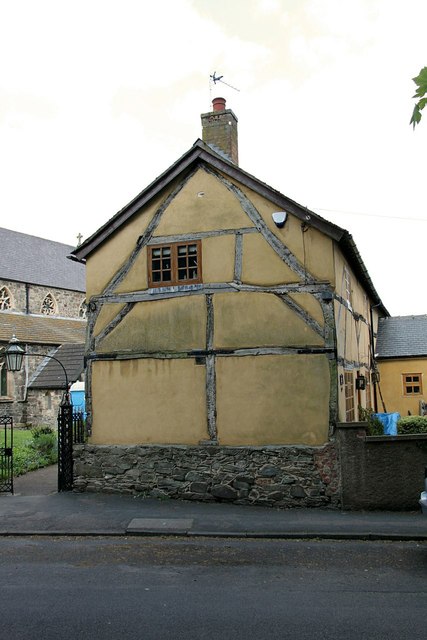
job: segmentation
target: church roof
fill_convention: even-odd
[[[75,247],[57,242],[18,232],[0,227],[0,279],[9,280],[81,292],[85,292],[85,266],[69,260],[67,258]]]
[[[63,370],[60,364],[51,358],[46,358],[40,364],[29,383],[29,388],[34,389],[59,389],[65,387],[65,378]],[[84,350],[85,346],[82,342],[81,344],[63,344],[55,351],[49,354],[61,362],[65,369],[70,384],[79,379],[84,369]]]
[[[378,359],[388,358],[417,357],[423,357],[427,356],[427,315],[414,315],[412,316],[402,316],[383,318],[379,320],[376,350]]]
[[[28,344],[42,344],[59,345],[65,343],[81,343],[85,341],[86,329],[86,321],[82,320],[44,316],[36,316],[2,311],[0,314],[0,342],[8,342],[15,333],[19,341]]]

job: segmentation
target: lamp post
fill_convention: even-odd
[[[15,372],[20,370],[22,366],[23,357],[29,355],[38,357],[49,358],[57,362],[60,366],[64,374],[65,382],[65,391],[62,398],[58,414],[58,491],[71,490],[73,483],[73,465],[72,456],[73,434],[73,411],[69,391],[69,383],[66,370],[62,362],[53,356],[44,354],[27,353],[14,334],[6,347],[4,354],[8,371]]]
[[[7,371],[14,372],[20,371],[22,365],[23,357],[29,355],[38,357],[49,358],[57,362],[62,369],[65,379],[65,395],[67,400],[69,401],[69,384],[67,372],[62,362],[53,356],[45,354],[27,353],[20,343],[15,334],[14,333],[5,350],[5,356]]]

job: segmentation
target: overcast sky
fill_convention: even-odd
[[[187,150],[201,134],[200,114],[210,110],[211,99],[221,94],[239,119],[239,166],[271,186],[351,232],[381,299],[392,315],[427,314],[426,277],[427,214],[426,175],[427,114],[414,132],[409,125],[415,88],[412,79],[427,62],[427,0],[131,0],[0,0],[0,226],[74,245],[78,234],[88,237]],[[236,90],[224,84],[209,82],[214,71]]]

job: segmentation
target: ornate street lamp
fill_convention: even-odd
[[[57,362],[62,369],[65,379],[65,398],[69,403],[69,384],[66,369],[61,361],[53,356],[45,354],[27,353],[20,343],[15,334],[14,333],[5,350],[5,356],[7,371],[14,372],[20,371],[22,365],[23,357],[29,355],[38,357],[49,358]]]
[[[27,353],[14,334],[4,351],[6,366],[9,371],[15,372],[21,369],[24,356],[33,356],[52,359],[60,365],[64,374],[65,382],[65,391],[59,408],[58,419],[58,491],[63,491],[72,489],[73,483],[73,461],[72,457],[73,435],[73,409],[70,397],[68,377],[66,370],[62,362],[53,356],[44,354],[31,353]]]
[[[14,334],[9,342],[7,347],[5,350],[6,366],[8,370],[13,372],[20,371],[22,366],[22,362],[25,351],[21,346],[15,334]]]

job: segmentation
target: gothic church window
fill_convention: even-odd
[[[12,298],[11,294],[9,290],[6,286],[4,286],[0,288],[0,310],[4,310],[11,309],[13,305],[12,304]]]
[[[45,315],[53,315],[57,313],[57,306],[56,301],[54,297],[51,293],[48,293],[45,297],[42,303],[41,309],[41,313]]]

